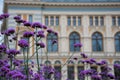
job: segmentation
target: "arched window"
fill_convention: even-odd
[[[84,67],[82,62],[80,61],[78,61],[78,66],[77,67],[78,71],[77,69],[78,73],[78,80],[85,80],[85,77],[79,73],[82,73],[80,72],[84,70]]]
[[[92,36],[92,51],[103,51],[103,38],[101,33],[97,32],[95,32]]]
[[[80,43],[80,37],[78,33],[74,32],[72,32],[69,37],[69,41],[70,49],[71,52],[76,52],[80,51],[80,48],[78,47],[74,47],[75,42],[76,43]]]
[[[66,79],[70,80],[74,80],[74,62],[70,60],[69,62],[68,60],[68,65],[67,70],[68,78]]]
[[[45,80],[50,80],[51,78],[50,70],[51,71],[52,70],[51,63],[51,62],[47,60],[46,62],[45,60],[45,65],[43,69],[44,70],[44,74]]]
[[[120,80],[120,68],[118,68],[114,66],[114,68],[115,80]],[[120,65],[120,61],[115,61],[114,64],[119,65]]]
[[[61,80],[62,75],[61,74],[61,62],[59,61],[55,61],[54,70],[55,70],[54,75],[54,80]]]
[[[115,38],[115,50],[116,52],[120,52],[120,32],[118,33],[116,33]]]
[[[53,33],[49,33],[47,36],[47,51],[50,52],[57,52],[58,50],[58,42],[54,43],[54,41],[58,41],[58,36]]]

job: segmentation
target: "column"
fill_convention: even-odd
[[[66,80],[67,78],[67,65],[63,67],[62,70],[62,80]]]

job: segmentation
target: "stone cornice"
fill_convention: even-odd
[[[47,2],[33,1],[28,1],[20,0],[22,1],[10,0],[5,0],[4,3],[10,5],[8,4],[22,5],[38,5],[51,6],[120,6],[120,3],[118,2],[114,2],[110,3],[112,2],[108,2],[102,3],[103,2],[95,3],[68,3],[58,2],[60,3],[56,2],[57,3],[54,2],[50,3],[52,2]]]

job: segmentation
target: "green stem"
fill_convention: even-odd
[[[29,63],[28,65],[29,57],[29,47],[26,48],[28,48],[27,51],[27,79],[29,80]],[[28,44],[29,42],[29,37],[28,39]]]
[[[26,62],[25,51],[23,47],[23,52],[24,62],[25,72],[27,74],[26,70],[27,71],[26,67],[26,63],[25,62]]]
[[[10,58],[10,67],[12,71],[12,58]]]
[[[38,47],[36,45],[36,56],[38,68],[38,71],[40,71],[39,61],[38,56],[38,48],[37,50]],[[37,44],[37,34],[36,35],[36,40],[35,40]],[[37,33],[37,28],[36,27],[36,31]]]

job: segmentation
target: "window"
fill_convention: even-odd
[[[85,80],[85,76],[81,75],[80,74],[82,70],[83,72],[84,68],[84,67],[82,63],[80,62],[82,61],[78,61],[78,66],[77,67],[78,71],[77,69],[78,73],[78,80]]]
[[[55,61],[54,71],[55,70],[54,76],[54,80],[61,80],[62,75],[61,74],[61,62],[59,61]]]
[[[107,75],[104,75],[107,74],[108,74],[108,70],[106,70],[106,67],[108,66],[101,66],[101,72],[104,72],[104,74],[100,74],[102,75],[101,76],[102,80],[109,80]]]
[[[104,26],[104,17],[100,17],[100,26]]]
[[[53,26],[54,26],[54,16],[51,16],[50,19],[50,25]]]
[[[45,16],[45,25],[47,25],[48,27],[49,23],[48,20],[49,22],[48,17],[49,16]]]
[[[76,43],[80,43],[80,37],[78,33],[74,32],[72,32],[69,37],[69,39],[70,51],[75,52],[81,51],[80,50],[80,48],[78,47],[74,47],[75,42]]]
[[[50,61],[45,61],[46,66],[44,66],[44,74],[45,80],[50,80],[51,78],[50,70],[51,71],[52,70],[51,63]]]
[[[78,26],[81,26],[81,17],[78,17]]]
[[[59,24],[59,17],[57,15],[56,20],[56,26],[60,25]]]
[[[90,26],[93,26],[93,17],[91,15],[90,20]]]
[[[33,16],[31,15],[29,15],[29,22],[32,23],[33,21]]]
[[[71,17],[68,17],[67,20],[68,26],[71,26]]]
[[[73,61],[69,61],[68,64],[67,72],[68,76],[68,78],[66,79],[70,80],[74,80],[74,62]]]
[[[95,32],[92,36],[92,51],[103,51],[103,41],[102,34],[98,33],[100,32]]]
[[[76,26],[76,17],[73,17],[73,26]]]
[[[116,52],[120,52],[120,32],[118,32],[117,34],[116,32],[115,39],[115,50]]]
[[[118,18],[118,26],[120,26],[120,15]]]
[[[53,41],[56,40],[58,41],[58,36],[53,33],[49,33],[47,36],[47,51],[50,52],[57,52],[58,50],[58,43],[53,44]]]
[[[120,80],[120,71],[119,73],[120,69],[118,67],[117,69],[114,65],[114,68],[115,80]],[[120,61],[115,61],[114,64],[119,65],[120,65]]]
[[[116,26],[116,17],[112,17],[112,25],[115,26]]]
[[[98,17],[95,17],[95,26],[98,26]]]

